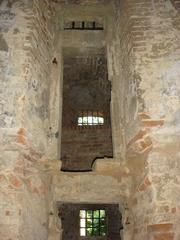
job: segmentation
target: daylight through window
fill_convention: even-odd
[[[104,123],[104,117],[102,112],[100,111],[80,111],[78,115],[78,124],[79,126],[86,125],[103,125]]]
[[[80,236],[106,236],[106,214],[105,210],[80,210]]]

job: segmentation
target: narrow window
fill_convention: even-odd
[[[99,22],[91,21],[65,21],[64,24],[64,30],[104,30],[104,28],[103,23]]]
[[[80,236],[106,236],[106,214],[105,210],[101,209],[97,209],[99,210],[80,210]]]
[[[103,125],[104,123],[104,116],[102,111],[80,111],[78,114],[78,126],[89,125]]]

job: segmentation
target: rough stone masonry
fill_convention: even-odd
[[[180,84],[180,0],[48,0],[0,0],[0,153],[0,240],[57,240],[62,239],[63,228],[58,213],[57,202],[86,203],[117,203],[122,216],[123,229],[118,233],[122,240],[180,240],[180,234]],[[65,48],[105,48],[108,68],[108,79],[111,83],[111,116],[113,151],[113,158],[96,159],[91,172],[60,172],[61,132],[63,81],[63,52]],[[65,32],[63,28],[64,20],[75,20],[88,21],[102,21],[105,27],[103,32]]]

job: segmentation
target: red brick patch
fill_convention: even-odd
[[[161,126],[164,124],[164,119],[142,119],[141,122],[142,122],[144,126],[148,127],[152,127]]]
[[[149,225],[148,227],[148,231],[155,232],[164,232],[162,233],[167,232],[168,232],[172,230],[173,226],[173,224],[169,223],[166,223],[162,224],[157,224]]]
[[[22,184],[22,182],[15,176],[11,174],[9,176],[9,180],[11,184],[12,185],[17,188],[19,188]]]
[[[161,223],[163,224],[157,224],[149,225],[147,228],[150,239],[155,240],[173,240],[174,238],[173,228],[173,224],[169,223],[163,223],[165,224]]]
[[[138,191],[140,191],[141,192],[146,190],[151,184],[150,180],[147,178],[149,177],[145,178],[144,182],[139,186]]]
[[[153,240],[173,240],[174,238],[174,234],[172,233],[160,233],[162,234],[157,234],[155,235]]]
[[[4,175],[0,175],[0,183],[2,180],[3,182],[5,178]]]
[[[145,119],[150,119],[150,117],[148,113],[144,112],[140,112],[138,115],[140,120]]]
[[[17,133],[16,139],[17,143],[19,143],[25,145],[26,144],[25,137],[25,132],[23,128],[20,128],[18,132]]]
[[[138,140],[142,139],[147,133],[147,131],[145,130],[141,130],[129,141],[128,146],[129,146],[136,142]]]

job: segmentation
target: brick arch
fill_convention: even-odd
[[[173,5],[176,9],[180,11],[180,0],[170,0]]]

